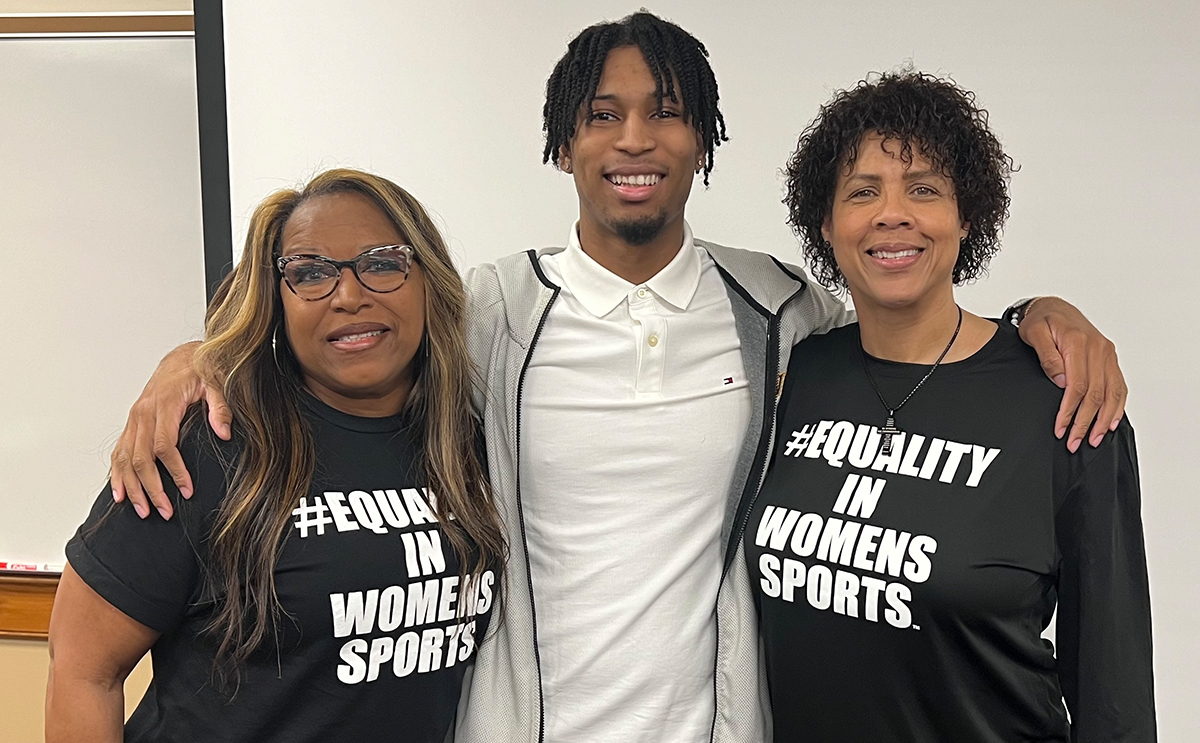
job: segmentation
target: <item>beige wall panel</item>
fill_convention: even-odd
[[[0,739],[7,743],[40,743],[44,737],[44,700],[49,660],[47,643],[39,641],[13,640],[0,639]],[[151,665],[148,654],[127,679],[125,688],[127,718],[139,702],[151,679]]]

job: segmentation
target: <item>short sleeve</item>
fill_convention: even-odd
[[[1141,514],[1140,488],[1133,429],[1125,421],[1109,436],[1071,484],[1055,519],[1060,556],[1058,591],[1057,652],[1059,676],[1072,721],[1072,740],[1079,743],[1156,741],[1153,683],[1150,603]]]
[[[104,599],[131,618],[161,633],[168,632],[181,622],[200,595],[201,567],[206,538],[212,517],[224,494],[224,478],[215,457],[200,454],[203,433],[192,432],[181,444],[181,452],[192,476],[196,492],[192,499],[184,501],[160,463],[160,475],[175,509],[175,516],[167,522],[154,510],[146,520],[140,519],[128,503],[114,504],[110,483],[98,496],[87,518],[66,546],[67,558],[75,572]]]

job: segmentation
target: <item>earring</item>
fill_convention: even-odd
[[[280,362],[278,355],[278,343],[277,339],[279,324],[276,324],[273,330],[271,341],[272,355],[277,369],[280,373],[284,373],[284,370]]]

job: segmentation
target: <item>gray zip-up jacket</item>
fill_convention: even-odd
[[[544,743],[544,716],[537,631],[537,611],[554,611],[534,601],[522,511],[519,449],[524,376],[550,310],[560,291],[541,271],[537,256],[562,251],[561,247],[512,255],[472,270],[466,279],[470,295],[468,341],[470,353],[484,379],[475,401],[483,417],[491,482],[510,548],[502,608],[486,641],[480,645],[473,673],[465,681],[455,739],[460,743]],[[763,480],[774,440],[775,407],[793,344],[812,333],[821,333],[853,321],[853,314],[821,287],[810,282],[799,268],[790,267],[765,254],[725,247],[698,240],[694,243],[709,253],[727,284],[753,402],[751,418],[728,495],[722,536],[725,541],[723,569],[716,609],[718,639],[713,679],[715,706],[711,743],[757,743],[771,739],[770,709],[761,656],[752,588],[742,554],[741,538],[749,510]]]

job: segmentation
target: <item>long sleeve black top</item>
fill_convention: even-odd
[[[1133,430],[1126,421],[1099,446],[1070,454],[1052,431],[1061,391],[1046,379],[1032,353],[1004,323],[985,347],[965,361],[942,365],[894,418],[902,433],[888,456],[881,452],[879,430],[888,416],[865,374],[857,325],[803,341],[793,352],[780,405],[774,461],[751,513],[745,540],[750,577],[757,587],[777,741],[1005,741],[1151,741],[1155,739],[1149,600]],[[930,367],[866,359],[885,399],[896,404]],[[1057,608],[1056,646],[1041,636]]]

